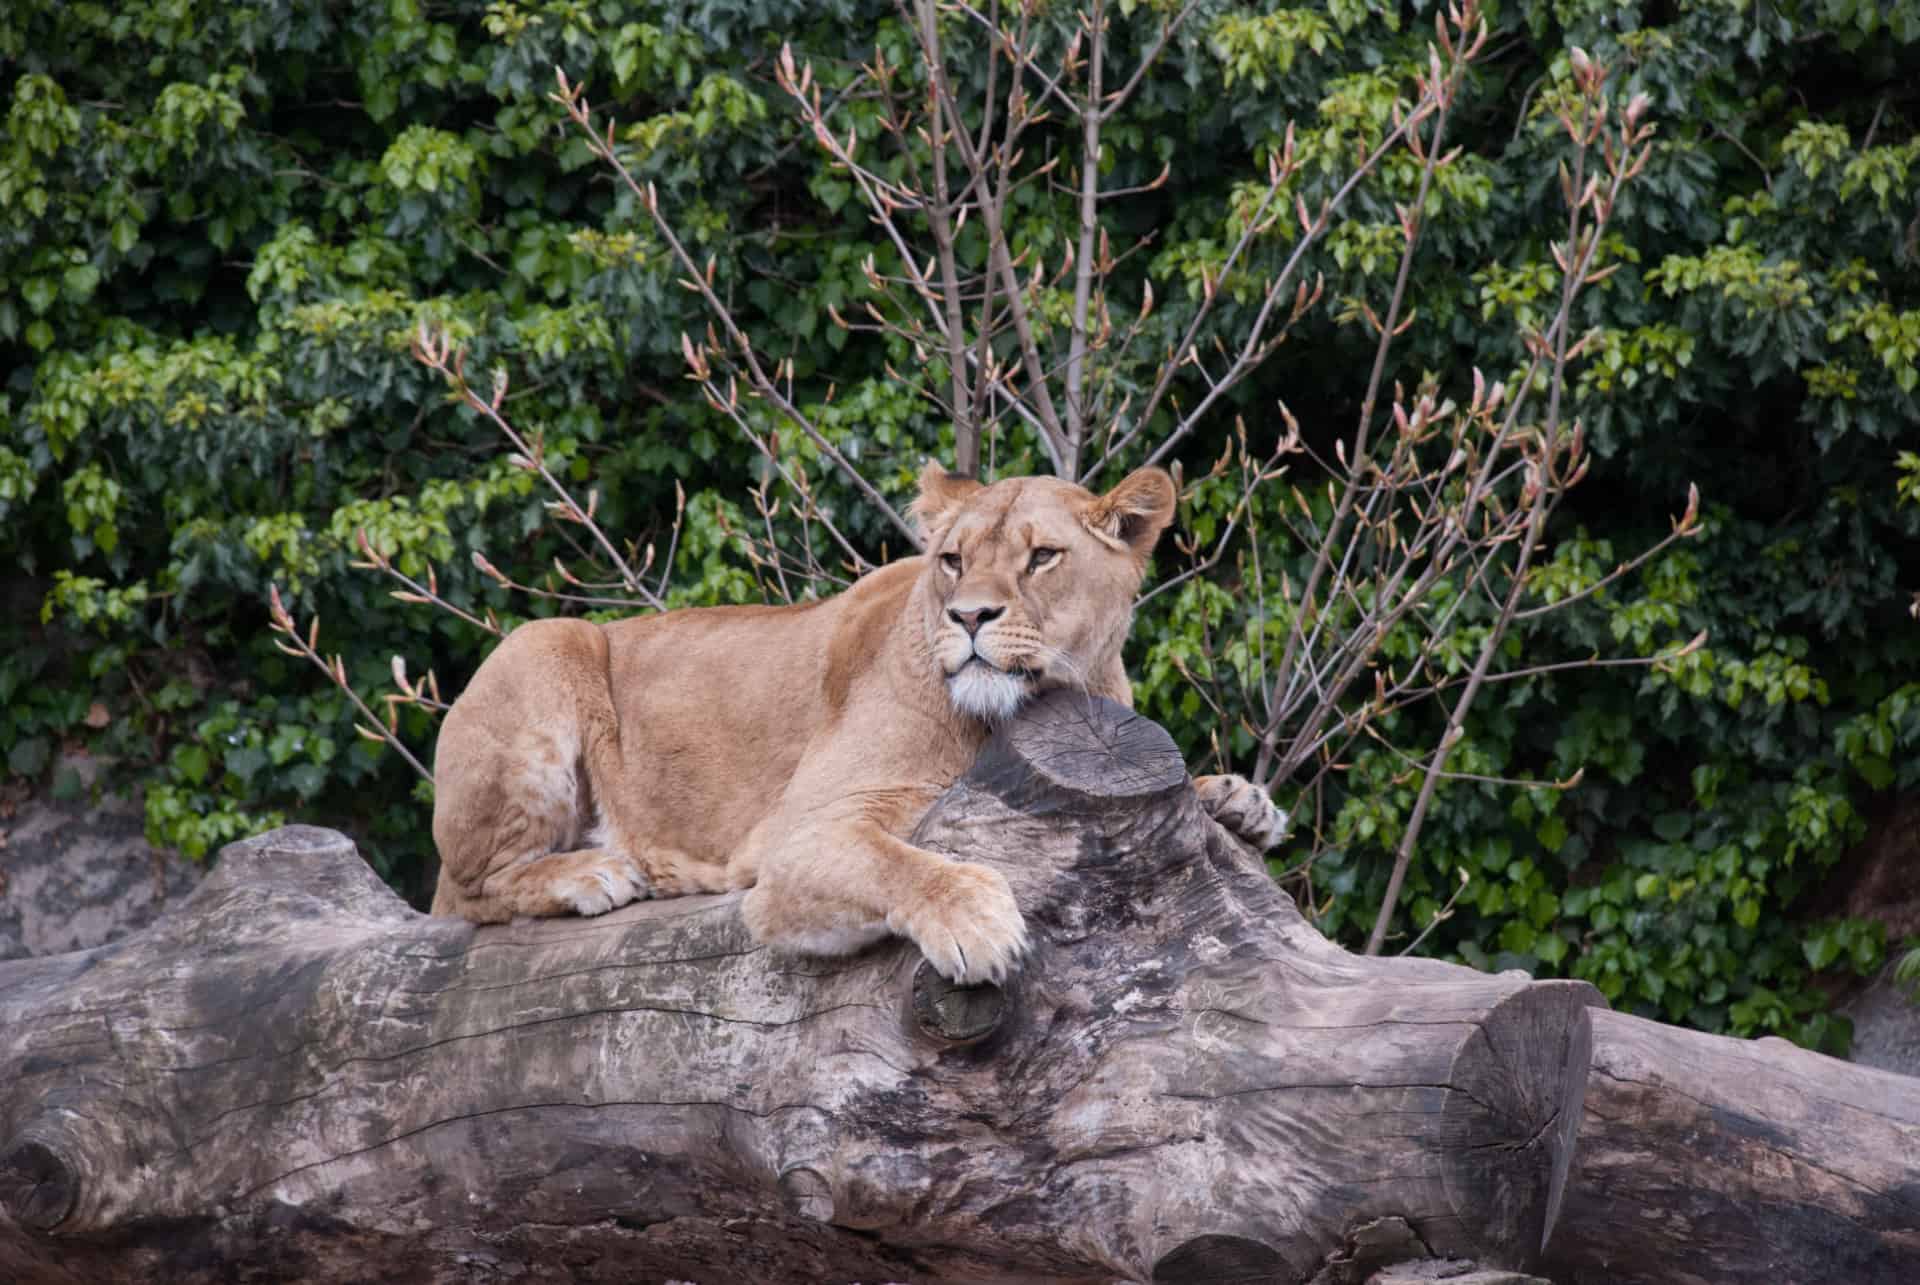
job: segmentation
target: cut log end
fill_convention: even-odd
[[[1590,1009],[1605,1002],[1596,989],[1582,982],[1539,982],[1519,990],[1493,1007],[1480,1024],[1478,1037],[1461,1046],[1450,1080],[1458,1090],[1446,1108],[1450,1123],[1474,1141],[1447,1175],[1455,1208],[1477,1214],[1480,1247],[1494,1261],[1503,1261],[1513,1248],[1522,1249],[1527,1262],[1543,1251],[1556,1222],[1570,1172],[1585,1096],[1593,1040]]]
[[[777,1184],[782,1201],[789,1213],[822,1224],[832,1223],[835,1211],[835,1204],[829,1180],[815,1169],[804,1167],[787,1169],[780,1177]]]
[[[1189,780],[1185,765],[1171,737],[1158,724],[1115,702],[1073,691],[1051,691],[1037,700],[987,742],[967,779],[1013,802],[1047,796],[1055,807],[1077,800],[1103,807],[1151,798],[1184,788]]]

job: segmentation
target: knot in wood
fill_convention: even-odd
[[[1007,1006],[1005,992],[994,985],[963,986],[943,976],[923,959],[915,970],[912,987],[912,1011],[917,1024],[928,1035],[950,1045],[966,1046],[979,1043],[996,1030],[1004,1018]]]
[[[821,1223],[831,1223],[835,1210],[831,1185],[825,1176],[812,1168],[794,1167],[783,1172],[778,1181],[779,1194],[787,1210],[797,1216]]]
[[[13,1142],[0,1157],[0,1204],[19,1225],[43,1232],[55,1229],[71,1214],[78,1200],[78,1180],[70,1163],[59,1151],[37,1139],[27,1138]]]

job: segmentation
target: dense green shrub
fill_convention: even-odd
[[[546,100],[557,63],[619,114],[627,147],[764,351],[791,356],[797,395],[885,493],[898,497],[944,425],[886,372],[912,357],[830,321],[869,296],[860,263],[881,245],[844,178],[820,163],[773,84],[776,51],[789,40],[836,89],[877,45],[904,63],[912,45],[891,7],[861,3],[388,3],[19,0],[0,15],[8,110],[0,145],[0,553],[35,606],[0,623],[0,750],[15,775],[42,776],[64,742],[116,755],[146,791],[150,836],[194,854],[294,812],[348,824],[384,873],[417,892],[429,851],[421,791],[395,756],[356,736],[345,697],[271,644],[262,603],[273,582],[371,693],[398,652],[455,687],[484,651],[481,630],[389,597],[390,583],[349,568],[361,529],[406,572],[511,619],[543,607],[506,596],[467,560],[477,548],[523,579],[573,551],[495,435],[408,354],[416,323],[430,319],[466,345],[471,370],[511,369],[509,411],[571,483],[599,489],[601,523],[642,547],[671,528],[676,479],[689,495],[672,603],[747,601],[761,589],[728,533],[750,517],[751,449],[683,383],[679,336],[707,324],[645,220]],[[1498,684],[1479,702],[1453,766],[1480,777],[1583,782],[1569,791],[1456,781],[1443,788],[1408,879],[1401,943],[1453,906],[1421,947],[1481,964],[1590,978],[1621,1006],[1707,1027],[1834,1043],[1810,971],[1880,958],[1871,927],[1795,918],[1884,792],[1920,788],[1920,632],[1905,610],[1920,579],[1920,505],[1898,506],[1896,452],[1913,446],[1920,347],[1919,202],[1920,3],[1562,0],[1497,6],[1487,54],[1452,130],[1467,151],[1434,195],[1410,293],[1419,313],[1392,372],[1408,383],[1518,365],[1514,324],[1550,312],[1560,139],[1551,118],[1579,44],[1651,97],[1661,141],[1610,232],[1618,271],[1580,304],[1597,336],[1572,388],[1599,458],[1558,521],[1538,592],[1572,596],[1664,532],[1692,480],[1706,495],[1706,532],[1579,609],[1525,623],[1510,641],[1527,663],[1653,652],[1707,629],[1708,645],[1666,669],[1569,669]],[[1171,161],[1177,181],[1128,203],[1123,216],[1153,239],[1119,280],[1155,283],[1166,336],[1177,334],[1229,244],[1247,182],[1293,118],[1310,163],[1300,195],[1325,196],[1423,57],[1432,7],[1348,0],[1319,9],[1202,5],[1110,138],[1111,182],[1145,181]],[[1373,348],[1346,301],[1379,297],[1398,266],[1394,210],[1409,176],[1391,169],[1356,198],[1316,259],[1327,300],[1182,453],[1196,477],[1229,439],[1235,414],[1270,441],[1278,395],[1321,442],[1354,422]],[[1418,783],[1392,748],[1367,745],[1298,808],[1303,836],[1277,872],[1318,848],[1300,891],[1329,931],[1356,940],[1371,919]],[[1152,600],[1135,630],[1140,699],[1198,758],[1214,743],[1237,764],[1253,749],[1184,676],[1274,623],[1249,610],[1243,560]],[[1021,238],[1057,260],[1068,206],[1039,187],[1015,213]],[[875,557],[892,534],[826,472],[822,494]],[[1225,520],[1219,482],[1191,494],[1185,522],[1205,539]],[[1263,524],[1261,565],[1277,571],[1311,555]],[[1044,466],[1036,444],[1012,433],[995,461],[1004,472]],[[1388,729],[1404,748],[1434,731],[1412,712]],[[431,740],[425,716],[406,709],[413,744]]]

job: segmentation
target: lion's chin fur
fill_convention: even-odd
[[[982,663],[968,663],[947,678],[949,698],[957,711],[989,723],[1003,721],[1015,714],[1031,695],[1030,685],[1027,679]]]

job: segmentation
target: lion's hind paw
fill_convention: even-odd
[[[565,873],[555,878],[549,889],[552,896],[574,913],[584,916],[596,916],[650,895],[649,882],[632,861],[624,857],[608,853],[595,855],[573,854],[587,857]]]

